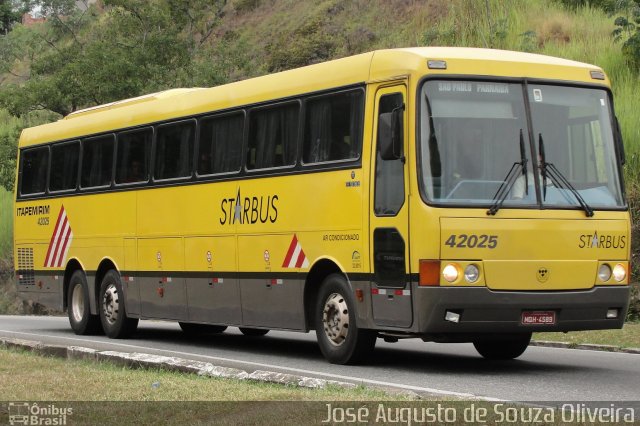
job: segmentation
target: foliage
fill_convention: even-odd
[[[240,13],[250,12],[260,6],[261,0],[236,0],[233,2],[233,6],[236,11]]]
[[[13,73],[16,78],[5,83],[0,94],[0,104],[16,116],[42,108],[64,116],[77,109],[174,87],[196,83],[218,83],[223,79],[209,73],[192,73],[191,67],[199,64],[199,55],[209,53],[203,47],[219,23],[226,0],[211,1],[197,0],[104,0],[104,11],[92,6],[84,10],[76,8],[74,0],[39,0],[38,4],[47,18],[46,23],[35,27],[17,29],[0,40],[0,59],[5,66],[4,72]],[[26,68],[28,73],[18,74],[18,68]],[[195,76],[204,80],[196,82]]]
[[[627,316],[627,321],[633,321],[637,322],[640,321],[640,284],[636,283],[632,285],[631,290],[630,303],[629,310]]]
[[[591,7],[599,8],[606,12],[611,16],[618,15],[614,21],[615,28],[611,33],[616,42],[624,41],[621,50],[627,61],[635,70],[640,70],[640,0],[559,0],[566,8],[576,11],[580,8]]]
[[[640,70],[640,0],[617,0],[620,1],[618,11],[624,12],[624,15],[618,16],[615,20],[616,29],[612,33],[616,41],[625,40],[622,47],[622,51],[628,61],[636,70]]]
[[[311,10],[307,16],[288,32],[281,32],[273,37],[271,42],[267,44],[267,69],[270,73],[303,66],[328,60],[334,57],[338,41],[336,34],[332,34],[330,23],[331,16],[336,14],[341,6],[336,2],[329,1],[322,3],[315,9]]]
[[[50,113],[30,113],[19,118],[11,116],[6,110],[0,110],[0,194],[3,189],[12,193],[14,185],[16,170],[17,144],[18,138],[22,129],[39,125],[53,120],[54,116]],[[2,255],[2,247],[4,234],[0,232],[0,258]],[[3,219],[0,223],[0,231],[7,226]],[[1,204],[0,205],[0,213],[6,211]]]
[[[527,52],[531,52],[535,51],[537,35],[535,31],[529,30],[519,35],[521,39],[520,50]]]
[[[569,9],[576,10],[580,8],[586,7],[590,7],[599,8],[606,11],[609,11],[615,8],[616,3],[621,0],[558,0],[562,5]]]
[[[10,125],[0,127],[0,186],[9,191],[13,190],[16,168],[17,146],[17,142],[21,128],[15,125]]]
[[[20,21],[22,15],[26,10],[24,4],[19,3],[15,0],[0,0],[0,33],[6,35],[10,31],[15,23]]]

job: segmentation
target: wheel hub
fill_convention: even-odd
[[[109,284],[107,287],[103,296],[102,305],[103,310],[105,318],[109,324],[113,324],[117,321],[119,309],[119,302],[117,290],[115,284]]]
[[[336,346],[343,344],[348,334],[349,318],[348,306],[344,297],[337,293],[332,293],[327,299],[324,305],[322,322],[324,331],[330,343]]]

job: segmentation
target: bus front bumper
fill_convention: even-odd
[[[543,292],[521,291],[493,291],[485,287],[472,288],[428,287],[418,287],[415,292],[415,306],[418,312],[416,316],[418,332],[423,334],[490,333],[515,333],[549,331],[570,331],[596,329],[622,328],[629,304],[630,286],[602,286],[580,291],[549,291]],[[555,312],[555,324],[523,325],[523,314],[533,312]],[[607,312],[613,309],[618,309],[618,316],[614,318],[607,318]],[[446,313],[458,314],[458,322],[451,321],[457,317]]]

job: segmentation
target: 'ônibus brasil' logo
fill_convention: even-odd
[[[69,220],[63,205],[61,207],[52,236],[48,248],[44,265],[46,267],[61,267],[66,257],[73,238],[73,234]]]

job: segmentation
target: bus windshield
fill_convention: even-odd
[[[425,200],[439,204],[487,206],[495,202],[499,192],[504,192],[504,208],[543,206],[554,208],[581,208],[579,197],[591,208],[615,208],[624,206],[615,152],[608,93],[603,89],[479,81],[429,80],[425,82],[420,93],[420,148],[421,186]]]

